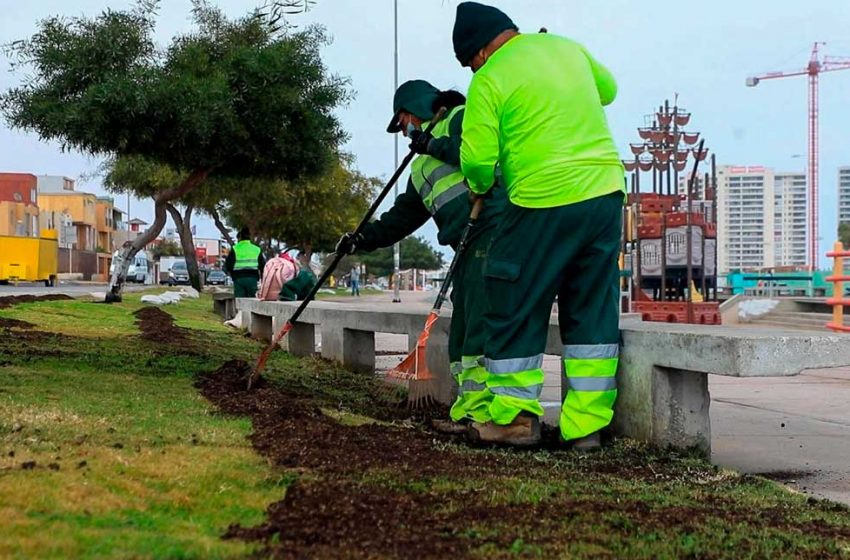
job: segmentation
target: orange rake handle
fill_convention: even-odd
[[[439,318],[441,307],[447,295],[449,287],[452,281],[457,264],[467,248],[469,237],[484,204],[483,198],[478,197],[473,204],[468,222],[463,231],[454,256],[449,266],[444,280],[431,311],[426,319],[425,325],[417,340],[416,347],[399,365],[388,372],[389,377],[405,380],[416,380],[431,379],[435,377],[428,369],[426,361],[426,346],[433,326]]]
[[[429,336],[433,326],[439,318],[439,310],[432,310],[427,317],[423,330],[418,337],[416,345],[412,352],[397,366],[391,369],[387,375],[392,378],[402,380],[430,379],[434,377],[427,368],[426,357],[426,349]]]
[[[426,320],[423,330],[420,334],[417,340],[417,347],[423,347],[427,345],[427,341],[429,337],[430,333],[432,327],[439,317],[439,310],[432,310],[429,314]]]
[[[291,321],[287,321],[273,337],[270,343],[263,351],[260,355],[248,381],[248,390],[250,390],[253,384],[261,374],[269,357],[277,345],[293,328],[293,324]]]

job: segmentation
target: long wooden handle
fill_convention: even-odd
[[[397,169],[363,217],[355,230],[355,235],[361,232],[368,223],[410,162],[418,154],[410,150]],[[301,303],[289,320],[290,324],[296,322],[308,305],[315,297],[317,293],[335,270],[339,263],[346,254],[335,254],[334,259],[324,271],[308,294]],[[447,112],[446,107],[441,107],[426,128],[425,133],[430,133]]]
[[[476,197],[475,201],[474,201],[470,215],[470,221],[473,222],[478,219],[479,215],[483,208],[484,204],[484,199],[481,197]]]
[[[469,220],[463,231],[454,256],[449,266],[444,280],[434,304],[433,311],[439,312],[446,297],[453,278],[456,266],[467,247],[469,235],[475,224],[484,205],[484,199],[478,196],[474,202],[470,213]]]

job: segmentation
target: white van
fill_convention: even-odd
[[[145,283],[150,271],[148,258],[145,251],[139,251],[135,256],[133,261],[130,265],[128,269],[126,281],[130,282]],[[116,266],[121,266],[122,260],[120,254],[120,250],[113,253],[112,263],[110,267],[110,275],[113,273]]]

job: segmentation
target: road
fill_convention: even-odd
[[[71,282],[60,282],[59,286],[51,287],[45,287],[43,283],[19,283],[16,285],[0,285],[0,296],[32,295],[63,294],[74,297],[87,295],[93,292],[105,292],[107,285],[106,283]],[[143,290],[150,286],[140,286],[130,285],[125,288],[126,291],[132,291]]]

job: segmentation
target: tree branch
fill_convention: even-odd
[[[206,179],[212,169],[196,169],[179,185],[172,188],[160,191],[154,195],[154,200],[160,202],[170,202],[181,198],[201,185]]]
[[[235,244],[231,236],[228,228],[224,224],[221,219],[220,215],[217,208],[213,207],[209,212],[214,221],[217,228],[220,232],[224,239],[229,243],[231,247]]]
[[[164,205],[168,212],[171,216],[173,221],[175,222],[175,226],[178,231],[181,231],[183,228],[183,220],[181,214],[173,204],[167,201]]]

